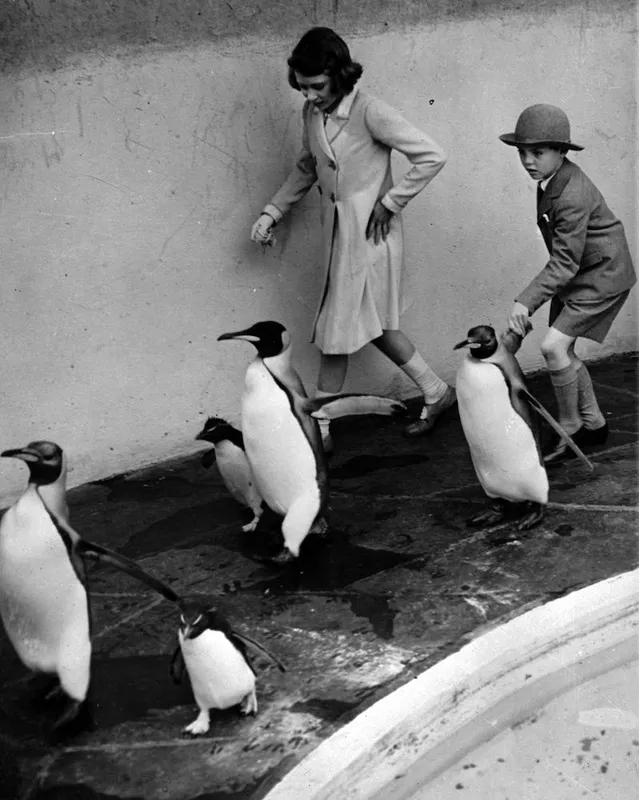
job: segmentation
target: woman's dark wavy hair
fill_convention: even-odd
[[[292,88],[299,92],[300,88],[295,77],[295,71],[308,78],[309,77],[326,73],[331,77],[331,90],[334,94],[349,93],[353,88],[363,73],[362,65],[352,60],[347,44],[332,29],[324,27],[313,27],[299,41],[287,62],[289,68],[288,81]]]

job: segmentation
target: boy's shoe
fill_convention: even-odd
[[[609,428],[607,422],[603,425],[596,429],[589,429],[583,426],[570,436],[579,448],[586,448],[604,444],[608,438],[609,432]],[[573,450],[562,440],[558,437],[543,458],[544,464],[547,466],[558,464],[577,457]]]
[[[420,418],[407,426],[404,431],[405,436],[411,438],[423,435],[431,431],[435,425],[439,417],[446,411],[454,406],[457,401],[455,389],[451,386],[447,386],[446,390],[442,398],[434,403],[428,404],[425,403],[420,414]]]
[[[607,441],[609,434],[609,427],[607,422],[601,427],[594,429],[589,429],[583,426],[572,436],[573,440],[579,447],[590,446],[594,446],[603,444]]]

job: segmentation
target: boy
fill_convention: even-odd
[[[537,222],[550,254],[549,260],[541,271],[518,296],[508,318],[509,328],[525,337],[527,319],[544,303],[550,299],[549,330],[541,346],[558,405],[559,421],[579,446],[603,444],[608,437],[608,425],[598,405],[587,368],[575,355],[575,340],[580,336],[602,343],[637,279],[622,224],[612,213],[600,192],[580,168],[566,157],[568,150],[583,150],[581,146],[571,143],[569,119],[562,110],[553,105],[540,104],[527,107],[519,116],[514,132],[499,137],[505,144],[517,147],[523,167],[537,183]],[[546,466],[571,458],[572,451],[559,439],[544,457]]]

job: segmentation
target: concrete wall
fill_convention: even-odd
[[[283,321],[295,335],[297,366],[312,389],[319,357],[307,339],[320,288],[318,218],[314,191],[277,230],[277,246],[265,253],[247,240],[253,219],[287,173],[299,144],[301,97],[286,84],[285,60],[298,37],[313,24],[328,24],[342,33],[365,68],[361,86],[394,104],[441,143],[450,155],[446,168],[405,212],[407,270],[413,301],[402,326],[442,376],[452,381],[458,358],[450,349],[474,323],[502,325],[515,293],[544,265],[545,249],[534,224],[534,185],[520,167],[515,150],[500,144],[496,136],[512,129],[519,111],[534,101],[561,105],[573,121],[573,138],[587,149],[576,157],[626,225],[636,256],[636,28],[633,2],[426,2],[209,2],[190,0],[98,3],[76,0],[5,0],[0,6],[0,235],[2,244],[1,337],[5,362],[0,401],[0,447],[12,447],[38,437],[57,440],[70,454],[72,485],[194,450],[193,438],[206,414],[219,413],[236,422],[244,370],[254,351],[247,343],[216,343],[219,334],[269,317]],[[347,388],[413,395],[412,385],[368,346],[354,358]],[[633,295],[604,345],[581,350],[588,357],[637,347]],[[526,370],[541,366],[538,345],[545,326],[545,308],[534,317],[535,329],[520,354]],[[6,501],[24,483],[24,467],[1,461],[0,501]]]

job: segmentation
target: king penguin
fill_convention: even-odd
[[[247,642],[264,653],[284,672],[285,666],[254,640],[234,630],[227,619],[217,609],[205,609],[197,605],[181,603],[181,623],[178,632],[179,645],[173,656],[170,667],[170,673],[174,683],[180,683],[185,669],[188,673],[192,689],[199,711],[197,718],[182,731],[185,735],[198,736],[208,732],[210,725],[210,709],[227,709],[239,704],[242,715],[256,714],[258,709],[256,693],[256,675],[247,651]]]
[[[457,370],[456,387],[460,418],[477,476],[486,494],[497,501],[490,511],[482,512],[468,520],[470,525],[493,524],[513,514],[519,514],[518,530],[531,528],[542,519],[548,496],[549,484],[540,449],[537,419],[532,413],[532,408],[549,423],[591,470],[592,464],[537,399],[527,390],[524,375],[515,357],[523,338],[512,331],[507,331],[498,342],[494,328],[482,324],[469,330],[467,338],[455,345],[454,349],[469,347],[470,351]]]
[[[302,543],[310,532],[326,532],[327,526],[326,516],[328,503],[328,471],[316,416],[329,419],[356,414],[392,415],[404,412],[406,407],[400,401],[369,395],[337,395],[319,399],[309,399],[300,378],[291,363],[291,336],[281,322],[263,321],[241,331],[222,334],[217,340],[244,340],[255,344],[258,355],[248,366],[241,403],[242,428],[246,453],[261,496],[272,511],[284,517],[282,524],[284,548],[272,561],[285,563],[298,557]]]
[[[253,519],[241,528],[248,533],[256,529],[262,512],[262,498],[256,486],[252,471],[246,456],[242,433],[223,419],[216,417],[209,417],[195,440],[207,441],[214,445],[213,453],[222,479],[228,491],[236,501],[253,511]],[[202,456],[202,464],[207,468],[212,462],[209,451]]]
[[[90,679],[91,644],[89,603],[83,558],[88,557],[109,562],[158,591],[171,601],[177,602],[177,596],[170,588],[146,573],[135,562],[83,538],[69,525],[66,497],[66,455],[56,443],[45,441],[33,441],[26,447],[2,451],[1,456],[20,459],[27,464],[30,474],[27,489],[5,513],[0,522],[0,614],[8,637],[23,664],[32,671],[58,677],[59,689],[69,701],[54,725],[54,737],[59,738],[92,726],[92,718],[87,701]]]

